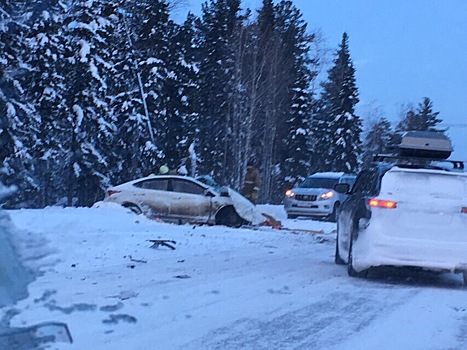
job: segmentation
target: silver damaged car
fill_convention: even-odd
[[[187,176],[165,175],[151,176],[131,181],[108,189],[104,201],[117,203],[138,214],[144,214],[151,218],[172,222],[181,223],[215,224],[236,227],[246,224],[258,225],[267,220],[251,202],[235,191],[227,187],[221,187],[205,177],[197,179]]]

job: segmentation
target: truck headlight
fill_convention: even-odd
[[[332,197],[333,197],[334,193],[333,191],[329,191],[329,192],[324,193],[319,196],[320,200],[324,200],[329,199]]]

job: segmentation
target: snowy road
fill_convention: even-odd
[[[280,207],[264,207],[283,220],[283,226],[296,229],[323,230],[321,234],[297,233],[269,229],[261,230],[182,226],[154,222],[128,213],[116,206],[98,208],[26,210],[10,211],[12,237],[28,267],[42,273],[29,286],[29,296],[12,307],[2,307],[2,322],[16,328],[47,321],[67,322],[74,340],[73,344],[55,343],[52,349],[307,349],[467,349],[467,290],[461,286],[462,277],[452,274],[440,275],[400,271],[376,271],[367,281],[348,277],[345,268],[334,264],[335,224],[306,220],[286,220]],[[147,239],[168,239],[177,241],[175,251],[161,247],[153,249]]]

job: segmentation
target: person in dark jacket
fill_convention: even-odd
[[[258,171],[254,166],[252,162],[247,162],[247,171],[245,175],[244,184],[241,190],[241,194],[246,198],[250,200],[255,205],[258,198],[259,189],[261,182],[260,175]]]

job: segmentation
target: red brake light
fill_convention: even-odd
[[[122,191],[112,190],[108,190],[107,192],[108,196],[110,196],[117,193],[119,193]]]
[[[392,209],[397,207],[397,202],[392,201],[388,200],[381,200],[375,199],[373,198],[368,201],[369,206],[372,207],[376,207],[383,208]]]
[[[462,207],[461,209],[461,213],[467,214],[467,207]]]

